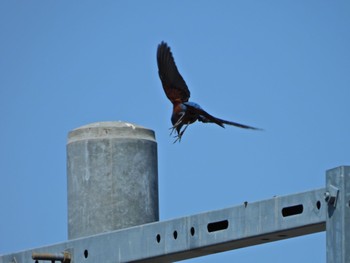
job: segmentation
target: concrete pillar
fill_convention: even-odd
[[[154,131],[135,125],[122,122],[99,122],[83,126],[72,131],[68,134],[67,153],[68,221],[68,238],[72,239],[143,224],[159,220],[158,195],[157,152],[157,147]]]

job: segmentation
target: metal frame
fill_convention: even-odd
[[[326,191],[325,198],[328,203],[328,208],[326,220],[326,237],[327,259],[327,263],[350,263],[350,166],[343,166],[334,169],[328,170],[326,174]]]
[[[327,263],[341,263],[350,262],[350,224],[350,166],[333,169],[327,172],[327,181],[326,188],[285,196],[271,198],[267,200],[250,203],[245,202],[237,206],[162,222],[157,222],[69,241],[63,243],[6,255],[0,257],[0,263],[14,263],[33,262],[32,255],[46,255],[52,253],[61,257],[56,261],[67,262],[85,262],[170,262],[197,257],[220,252],[284,239],[318,232],[327,230]],[[63,261],[63,255],[69,255],[69,260]]]

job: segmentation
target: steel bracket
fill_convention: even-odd
[[[337,201],[339,193],[339,189],[336,187],[332,185],[329,185],[326,190],[325,195],[324,193],[325,200],[329,206],[333,206],[335,209]]]

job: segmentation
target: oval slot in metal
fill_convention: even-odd
[[[227,229],[229,224],[228,220],[221,220],[223,221],[212,222],[207,225],[207,228],[208,232],[214,232]]]
[[[301,204],[293,206],[283,208],[282,211],[283,218],[284,217],[292,216],[294,215],[301,214],[303,211],[303,205]]]

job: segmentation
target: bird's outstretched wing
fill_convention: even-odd
[[[180,74],[177,68],[171,51],[169,46],[165,42],[161,42],[158,46],[157,53],[157,58],[158,70],[159,76],[161,80],[163,88],[169,100],[174,104],[182,103],[183,102],[187,102],[190,96],[190,92],[184,80]]]

